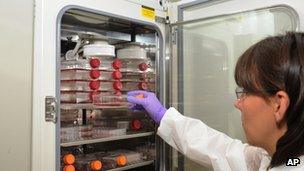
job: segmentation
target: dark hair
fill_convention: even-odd
[[[277,92],[281,90],[286,92],[291,100],[284,118],[287,124],[287,132],[277,141],[276,150],[272,157],[270,168],[278,166],[285,163],[289,157],[298,157],[304,154],[304,33],[289,32],[284,35],[280,35],[272,37],[268,37],[250,47],[238,60],[235,70],[235,80],[237,85],[244,88],[247,92],[259,95],[266,99]]]

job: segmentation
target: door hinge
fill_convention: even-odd
[[[51,96],[46,96],[45,99],[45,121],[50,122],[56,123],[57,121],[57,102],[55,97]]]
[[[178,32],[177,28],[172,28],[171,37],[171,42],[174,44],[178,43],[177,42],[177,38]]]
[[[168,16],[164,17],[166,18],[163,17],[155,16],[155,21],[159,23],[166,24],[170,24],[170,21]]]

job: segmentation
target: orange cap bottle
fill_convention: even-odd
[[[67,154],[63,156],[63,162],[68,165],[74,164],[75,160],[75,156],[72,154]]]
[[[100,76],[101,75],[99,70],[91,70],[89,73],[90,78],[95,79],[99,78]]]
[[[90,169],[94,171],[96,171],[101,170],[102,166],[102,165],[101,161],[97,160],[94,160],[90,162]]]
[[[147,70],[149,66],[145,63],[142,63],[138,65],[138,68],[142,71],[143,71]]]
[[[117,70],[118,68],[119,70],[122,66],[122,63],[119,59],[115,59],[112,64],[112,67]]]
[[[143,82],[139,82],[141,83],[138,83],[138,88],[142,90],[147,90],[148,88],[148,87],[147,83]]]
[[[121,90],[122,88],[123,87],[121,82],[117,80],[115,82],[114,80],[113,87],[115,90]]]
[[[66,165],[65,167],[64,165],[63,171],[75,171],[75,167],[72,165]]]
[[[96,81],[90,81],[89,84],[89,88],[92,90],[98,90],[100,86],[100,81],[94,80]]]
[[[142,124],[140,120],[136,119],[131,122],[131,126],[132,130],[137,131],[142,128]]]
[[[94,68],[98,68],[100,66],[101,62],[99,59],[95,58],[91,59],[89,62],[91,67]]]
[[[122,77],[122,73],[118,70],[114,71],[112,73],[112,78],[117,79],[121,79]]]
[[[119,155],[116,160],[118,166],[125,166],[127,162],[127,159],[125,155]]]

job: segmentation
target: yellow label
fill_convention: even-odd
[[[155,10],[153,8],[145,7],[147,6],[142,6],[141,11],[141,15],[146,18],[153,20],[155,20]]]

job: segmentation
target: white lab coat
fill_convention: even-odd
[[[244,144],[240,141],[236,139],[233,139],[224,134],[209,127],[199,120],[183,116],[175,109],[171,107],[167,111],[162,119],[157,134],[165,141],[174,148],[192,160],[204,166],[213,168],[216,171],[265,171],[269,165],[271,158],[266,151],[260,148]],[[304,156],[300,156],[301,161],[299,166],[285,166],[285,164],[279,167],[270,169],[269,171],[284,171],[288,170],[297,171],[304,171]]]

